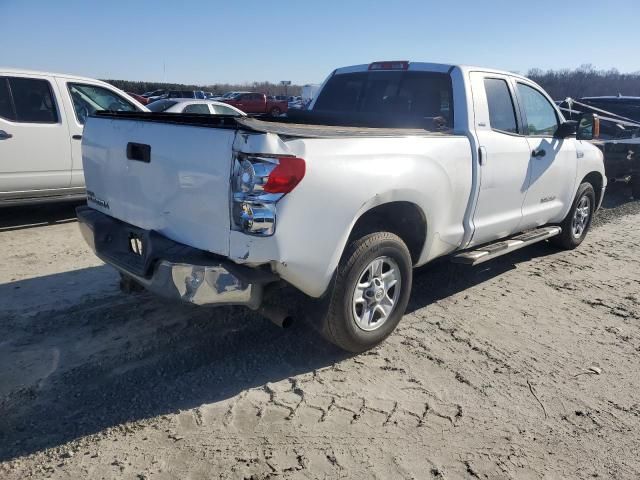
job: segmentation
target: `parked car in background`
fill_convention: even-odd
[[[231,91],[233,92],[228,92],[223,95],[214,98],[214,100],[224,100],[232,98],[241,94],[247,93],[251,93],[253,92],[241,91]]]
[[[264,93],[242,93],[229,98],[220,100],[239,109],[248,114],[261,114],[273,116],[278,116],[288,111],[288,105],[287,101],[269,100]]]
[[[159,295],[199,305],[238,304],[259,310],[279,325],[289,323],[287,313],[262,300],[284,282],[315,298],[316,328],[340,348],[356,352],[371,348],[391,334],[404,314],[411,294],[413,268],[448,254],[456,262],[475,265],[549,238],[562,248],[575,249],[586,237],[594,212],[599,208],[607,185],[600,151],[588,142],[597,130],[597,117],[585,114],[578,123],[566,121],[543,89],[523,76],[491,69],[416,62],[377,62],[333,70],[309,110],[297,112],[298,117],[261,120],[243,117],[219,124],[181,115],[168,119],[153,118],[153,114],[102,114],[90,119],[84,144],[84,163],[92,196],[77,211],[82,234],[101,259],[117,268],[127,281],[136,282]]]
[[[178,113],[223,115],[242,116],[246,116],[246,114],[240,110],[223,102],[212,100],[178,99],[162,99],[151,103],[146,107],[153,112]]]
[[[204,92],[202,91],[177,90],[176,90],[170,90],[166,96],[160,98],[185,98],[204,99],[206,98]]]
[[[100,110],[124,112],[147,111],[143,105],[130,96],[107,83],[93,79],[69,75],[0,68],[0,205],[34,203],[38,202],[81,199],[85,197],[85,186],[82,165],[81,141],[85,122],[89,116]]]
[[[135,99],[140,103],[144,105],[146,105],[151,102],[150,101],[149,98],[143,96],[132,92],[126,92],[127,94]]]
[[[290,99],[288,102],[288,108],[291,109],[300,109],[304,108],[304,105],[301,97],[297,96],[293,96],[295,97],[290,97]]]
[[[586,113],[595,113],[601,118],[600,140],[596,143],[604,153],[604,163],[607,177],[612,181],[628,184],[631,188],[631,192],[634,198],[640,199],[640,97],[618,96],[585,97],[578,100],[568,99],[558,103],[566,118],[575,119]]]
[[[163,95],[167,93],[167,90],[163,89],[160,89],[152,91],[143,93],[142,96],[149,98],[152,97],[157,97]]]
[[[145,97],[151,102],[167,96],[168,92],[166,89],[160,89],[149,92],[146,92],[141,95]]]

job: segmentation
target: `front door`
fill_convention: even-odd
[[[8,199],[17,192],[31,192],[35,195],[51,193],[46,190],[65,188],[70,186],[71,156],[68,129],[65,116],[58,98],[56,86],[45,77],[32,77],[4,76],[0,75],[0,195]]]
[[[573,200],[573,189],[577,173],[577,155],[575,139],[571,138],[561,139],[554,137],[560,122],[559,115],[550,100],[534,85],[518,80],[515,85],[526,126],[525,132],[531,153],[529,180],[523,211],[522,229],[531,228],[549,223],[559,222]]]
[[[512,83],[508,76],[482,72],[471,72],[471,81],[474,109],[474,119],[479,148],[479,175],[480,189],[473,218],[474,230],[471,245],[478,245],[518,232],[522,219],[522,206],[526,197],[529,163],[531,152],[520,121]]]

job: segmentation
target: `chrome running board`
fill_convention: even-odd
[[[551,226],[547,227],[543,227],[528,231],[510,238],[459,253],[452,257],[452,262],[470,265],[476,265],[492,259],[512,252],[535,243],[542,241],[560,234],[563,230],[558,226]]]

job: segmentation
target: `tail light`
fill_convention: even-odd
[[[276,202],[286,194],[290,192],[298,185],[305,175],[306,165],[303,159],[291,156],[278,156],[238,154],[235,160],[232,182],[233,186],[233,219],[235,227],[248,234],[263,236],[270,236],[275,232],[276,216]]]

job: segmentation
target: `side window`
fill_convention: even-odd
[[[514,105],[513,100],[506,81],[502,79],[489,78],[485,78],[484,83],[489,110],[490,124],[491,128],[499,131],[511,133],[518,133],[518,130]]]
[[[8,77],[8,82],[11,92],[15,109],[15,119],[18,122],[31,123],[57,123],[59,118],[50,83],[46,80],[15,77]]]
[[[255,101],[259,101],[263,99],[262,95],[258,94],[251,94],[250,96],[250,100]]]
[[[0,78],[0,117],[4,118],[8,120],[15,120],[15,114],[11,97],[8,85],[8,80],[5,78]]]
[[[240,114],[236,111],[228,107],[223,106],[219,105],[211,105],[215,114],[220,115],[226,115],[239,116]]]
[[[69,92],[72,99],[77,119],[80,124],[84,124],[88,116],[93,115],[97,110],[120,111],[137,111],[136,107],[115,93],[105,88],[92,85],[70,83],[68,86]]]
[[[210,114],[209,110],[208,105],[204,104],[190,104],[192,105],[188,105],[184,108],[183,113],[208,114]]]
[[[558,119],[555,110],[548,100],[537,90],[525,84],[518,83],[518,92],[522,102],[527,121],[529,131],[529,135],[546,136],[553,136],[558,127]]]

